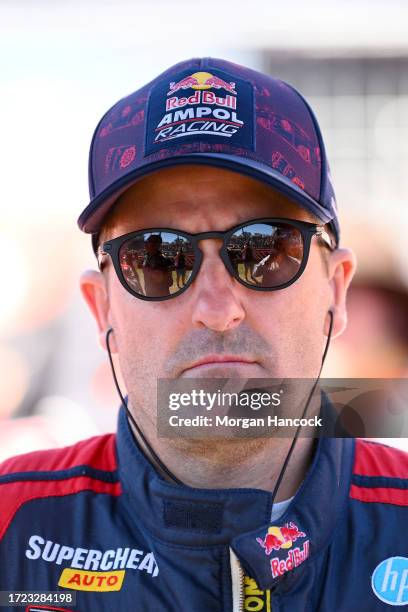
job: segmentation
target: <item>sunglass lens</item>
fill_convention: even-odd
[[[230,260],[235,272],[243,282],[251,286],[258,286],[268,288],[272,288],[280,286],[291,281],[298,273],[303,260],[304,246],[302,234],[297,227],[284,223],[277,224],[261,223],[256,223],[241,228],[232,235],[227,249]]]
[[[121,246],[119,254],[119,260],[124,279],[131,289],[139,295],[153,298],[166,297],[177,293],[186,285],[190,278],[194,263],[194,250],[192,245],[184,236],[170,232],[153,233],[147,232],[143,232],[132,237]]]

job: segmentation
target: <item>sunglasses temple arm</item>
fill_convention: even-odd
[[[335,245],[329,233],[325,230],[324,226],[317,226],[316,233],[316,235],[322,239],[330,248],[331,250],[335,250]]]

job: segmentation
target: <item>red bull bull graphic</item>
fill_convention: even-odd
[[[297,526],[292,522],[291,522],[282,527],[273,526],[269,528],[267,533],[264,539],[257,538],[257,542],[264,548],[267,555],[270,555],[273,550],[279,550],[282,548],[290,548],[297,539],[302,537],[306,537],[305,533],[299,530]]]
[[[166,146],[180,147],[180,142],[198,140],[216,145],[221,142],[227,142],[254,150],[253,87],[249,82],[235,78],[233,82],[226,74],[220,71],[216,74],[203,71],[198,71],[191,74],[181,73],[174,75],[173,80],[168,82],[168,88],[164,83],[153,90],[150,97],[148,115],[148,126],[146,140],[146,153],[148,154]]]
[[[299,530],[298,526],[294,522],[290,522],[281,527],[275,526],[269,527],[267,533],[264,538],[256,538],[257,543],[264,549],[266,556],[271,555],[273,551],[277,552],[283,550],[289,549],[286,557],[274,556],[270,561],[272,576],[275,578],[280,576],[301,564],[309,555],[310,549],[310,543],[307,539],[301,547],[292,548],[294,543],[300,538],[305,538],[306,534]]]
[[[277,551],[281,549],[282,545],[284,542],[277,536],[273,533],[268,532],[264,539],[257,538],[257,542],[265,549],[265,554],[270,555],[273,550]]]
[[[195,87],[199,85],[199,83],[197,79],[193,76],[189,76],[182,79],[178,82],[171,82],[169,91],[167,95],[171,95],[177,92],[182,89],[186,89]]]
[[[169,96],[183,89],[183,90],[191,88],[198,90],[204,90],[212,88],[217,89],[222,89],[231,94],[236,95],[237,93],[235,89],[236,82],[228,82],[217,76],[208,72],[200,71],[183,78],[177,82],[170,82],[169,89],[167,96]]]
[[[228,92],[233,94],[236,95],[235,87],[235,83],[233,82],[228,83],[222,79],[214,75],[211,75],[205,82],[206,86],[218,89],[222,88]]]

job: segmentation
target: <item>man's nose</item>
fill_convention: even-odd
[[[194,301],[192,319],[194,326],[199,328],[206,327],[215,331],[226,331],[237,327],[245,317],[245,312],[241,300],[243,287],[230,275],[220,256],[221,241],[216,238],[199,242],[203,256],[199,272],[190,289],[194,294]]]

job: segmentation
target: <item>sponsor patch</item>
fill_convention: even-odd
[[[80,570],[65,568],[62,572],[57,585],[65,588],[84,591],[93,591],[104,592],[117,591],[121,590],[126,571],[123,570],[110,572],[97,572]]]
[[[72,547],[45,539],[38,535],[32,535],[28,542],[28,547],[25,551],[26,558],[33,561],[40,560],[63,567],[59,580],[58,585],[72,590],[95,591],[105,592],[114,591],[119,591],[122,587],[126,572],[125,570],[135,570],[149,574],[153,578],[159,574],[159,569],[153,552],[127,547],[103,550],[90,548]]]
[[[374,593],[381,601],[391,606],[408,606],[408,557],[395,556],[386,559],[377,565],[372,575],[371,585]]]
[[[271,612],[271,595],[270,590],[260,590],[255,580],[245,575],[244,580],[244,603],[243,610],[248,611],[256,611]]]
[[[254,93],[252,85],[248,82],[234,77],[234,80],[222,71],[211,69],[212,72],[200,71],[179,73],[175,79],[168,82],[158,83],[152,90],[149,101],[146,125],[145,154],[149,155],[166,146],[178,147],[183,143],[197,141],[216,144],[233,144],[254,150]]]
[[[276,554],[270,559],[270,567],[273,578],[276,578],[291,570],[301,564],[309,557],[310,551],[310,543],[308,539],[305,540],[306,534],[297,527],[296,523],[290,522],[282,526],[272,526],[268,528],[268,532],[262,537],[257,537],[256,540],[260,546],[264,549],[265,554],[269,556],[275,551]],[[304,540],[299,547],[299,545],[293,548],[293,544],[299,539]]]

